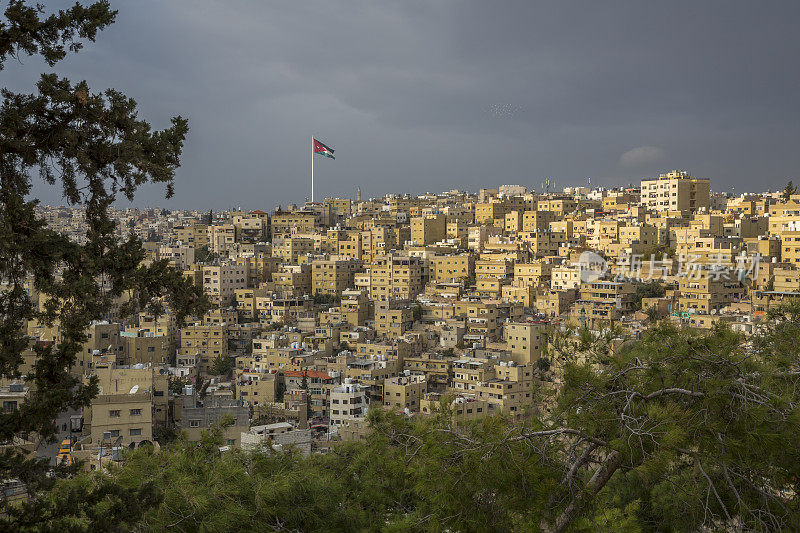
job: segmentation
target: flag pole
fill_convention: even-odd
[[[311,169],[311,201],[313,204],[314,200],[314,138],[312,135],[312,146]]]

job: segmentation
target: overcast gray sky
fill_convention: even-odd
[[[789,178],[800,182],[800,36],[800,1],[573,2],[416,0],[289,1],[111,0],[119,20],[82,51],[51,69],[74,80],[86,79],[94,89],[116,87],[140,102],[140,115],[162,128],[175,113],[188,117],[191,128],[176,183],[176,198],[166,202],[161,188],[143,188],[134,204],[187,208],[262,208],[302,201],[309,195],[312,134],[336,150],[336,160],[316,158],[316,195],[353,197],[359,185],[365,197],[509,184],[537,187],[548,176],[560,187],[573,184],[623,185],[673,168],[711,179],[714,191],[781,189]],[[21,65],[9,62],[0,74],[0,86],[30,91],[43,65],[28,57]],[[46,203],[61,203],[59,194],[40,186],[35,190]]]

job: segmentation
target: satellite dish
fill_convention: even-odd
[[[129,394],[135,394],[139,389],[139,385],[134,385],[129,392]]]

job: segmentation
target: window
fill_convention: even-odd
[[[142,432],[141,428],[131,428],[130,431],[130,436],[139,436],[143,433]]]
[[[140,409],[130,409],[130,415],[133,416],[141,416],[142,412],[142,410]]]
[[[109,413],[109,417],[116,418],[120,417],[121,411],[119,410],[110,410]]]
[[[120,430],[116,429],[117,430],[111,430],[109,431],[110,435],[112,438],[119,437],[120,435]]]
[[[200,426],[200,420],[190,420],[190,427],[191,427],[195,428]]]

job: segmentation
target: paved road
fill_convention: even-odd
[[[50,464],[55,465],[55,462],[59,447],[61,441],[71,436],[79,437],[81,433],[70,433],[70,417],[81,414],[79,410],[70,409],[60,414],[56,419],[58,430],[55,441],[51,443],[42,442],[36,450],[36,456],[42,458],[49,458]]]

